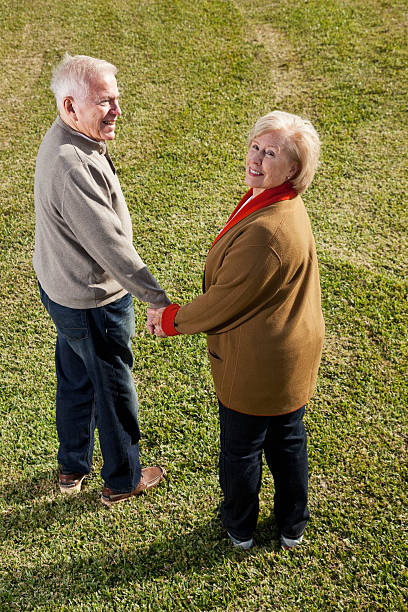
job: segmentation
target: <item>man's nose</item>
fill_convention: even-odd
[[[114,115],[120,116],[122,113],[121,109],[118,102],[112,102],[111,109],[110,107],[110,112],[116,114]]]

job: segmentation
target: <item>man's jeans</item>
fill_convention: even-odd
[[[262,451],[272,473],[275,485],[274,512],[280,533],[289,538],[295,539],[302,534],[309,518],[307,502],[308,494],[308,467],[306,431],[303,422],[305,407],[281,416],[259,416],[244,414],[228,409],[219,402],[221,451],[219,464],[220,476],[220,483],[224,496],[221,512],[223,525],[232,536],[242,541],[251,539],[257,523],[259,508],[259,491],[261,486],[262,464]]]
[[[56,420],[59,443],[58,459],[62,473],[90,473],[94,443],[94,431],[97,424],[104,465],[101,474],[106,486],[118,492],[129,492],[137,486],[141,477],[139,454],[138,400],[131,372],[133,361],[131,342],[135,332],[135,320],[132,296],[128,294],[122,298],[105,306],[87,309],[74,309],[62,306],[52,301],[40,286],[41,299],[57,329],[55,359],[57,379]]]

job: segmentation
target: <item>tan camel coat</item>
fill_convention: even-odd
[[[249,414],[262,415],[277,415],[294,411],[308,402],[314,392],[321,355],[324,333],[318,265],[315,244],[308,215],[300,196],[292,199],[271,204],[250,214],[234,225],[214,243],[207,256],[203,281],[204,293],[177,310],[178,306],[169,306],[163,317],[163,329],[169,335],[178,333],[191,334],[202,332],[207,334],[208,351],[216,393],[221,402],[230,409]]]

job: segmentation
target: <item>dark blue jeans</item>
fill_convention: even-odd
[[[232,536],[243,541],[251,538],[256,527],[259,510],[259,493],[261,485],[262,467],[262,452],[272,473],[275,487],[274,512],[280,533],[289,538],[297,538],[302,534],[309,518],[308,504],[308,465],[306,432],[303,422],[305,407],[288,414],[277,416],[257,416],[240,413],[225,407],[219,402],[221,449],[219,467],[220,484],[224,495],[224,500],[221,507],[221,516],[224,527]]]
[[[40,286],[41,300],[56,326],[57,334],[55,357],[57,380],[56,409],[56,422],[59,441],[58,459],[62,473],[89,473],[92,463],[95,427],[98,427],[103,463],[101,474],[107,486],[118,492],[128,492],[136,487],[141,477],[139,454],[138,400],[131,372],[133,365],[131,342],[135,332],[135,320],[132,296],[128,294],[122,298],[105,306],[87,309],[73,309],[62,306],[52,301]]]

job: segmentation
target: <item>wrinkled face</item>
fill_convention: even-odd
[[[297,163],[292,161],[289,156],[285,144],[285,137],[282,131],[279,130],[268,132],[254,138],[251,143],[246,158],[246,172],[245,181],[249,187],[252,187],[255,196],[267,189],[278,186],[294,176],[298,168]]]
[[[98,141],[113,140],[115,136],[116,119],[121,115],[121,110],[119,106],[119,93],[115,76],[111,73],[107,72],[91,82],[88,95],[86,99],[82,101],[77,101],[73,100],[72,105],[75,112],[73,121],[75,129],[88,137]]]

